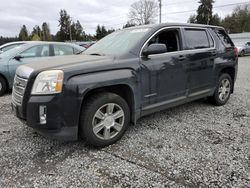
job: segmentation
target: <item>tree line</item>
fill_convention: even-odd
[[[47,22],[43,22],[41,26],[34,26],[32,31],[30,33],[25,25],[22,26],[20,31],[18,37],[7,38],[5,37],[0,37],[0,44],[13,41],[20,40],[27,40],[58,41],[85,41],[98,40],[111,33],[115,30],[113,29],[107,30],[104,25],[98,25],[96,28],[96,34],[92,35],[85,33],[84,29],[79,20],[73,21],[70,15],[64,9],[59,11],[59,31],[54,35],[51,34],[49,25]],[[222,19],[218,14],[213,12],[213,6],[215,2],[214,0],[199,0],[199,5],[197,9],[196,14],[192,14],[187,21],[188,23],[192,23],[212,25],[223,26],[229,33],[233,33],[250,32],[250,5],[243,6],[239,6],[233,10],[233,12]],[[142,25],[156,23],[156,19],[155,19],[158,14],[159,8],[157,2],[153,0],[139,0],[131,5],[130,10],[128,15],[128,19],[127,23],[122,28],[130,27],[138,25]]]
[[[224,27],[228,33],[235,33],[250,32],[250,7],[249,5],[241,6],[236,7],[231,14],[227,15],[226,17],[222,19],[217,13],[213,14],[213,4],[216,2],[213,0],[200,0],[199,3],[200,4],[197,10],[197,13],[190,16],[188,20],[189,23],[205,24],[210,25],[215,25]]]
[[[96,29],[96,34],[94,35],[89,35],[85,33],[83,27],[78,19],[75,23],[65,9],[61,10],[60,10],[59,16],[60,14],[59,23],[59,31],[54,35],[51,34],[49,24],[45,22],[43,23],[42,23],[41,27],[36,25],[33,29],[31,33],[30,33],[25,25],[23,25],[20,31],[18,39],[22,41],[32,40],[35,41],[52,41],[50,40],[57,41],[85,41],[98,40],[102,38],[108,34],[114,31],[113,29],[109,30],[108,30],[103,26],[98,25]]]

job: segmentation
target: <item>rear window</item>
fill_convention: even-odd
[[[227,48],[233,47],[234,45],[230,38],[226,33],[224,30],[215,30],[215,31],[222,42],[225,46]]]
[[[211,37],[210,39],[209,37],[206,31],[207,30],[199,29],[185,29],[185,37],[188,49],[196,49],[209,48],[214,45],[213,44]]]

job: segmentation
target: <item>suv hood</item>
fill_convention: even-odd
[[[18,68],[16,73],[23,76],[24,77],[29,77],[29,75],[33,72],[40,73],[41,71],[50,70],[61,70],[67,73],[74,72],[74,73],[79,72],[79,74],[82,73],[91,72],[101,70],[109,69],[115,66],[114,61],[115,58],[111,56],[104,56],[84,55],[75,55],[71,56],[49,57],[44,58],[32,59],[25,59],[25,63],[29,63]]]

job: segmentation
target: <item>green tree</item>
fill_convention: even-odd
[[[188,23],[197,23],[196,18],[197,17],[196,14],[192,14],[192,16],[191,14],[188,20]]]
[[[98,24],[96,31],[96,39],[99,40],[103,37],[102,32],[101,26],[99,25]]]
[[[84,34],[85,36],[83,29],[83,28],[79,20],[78,19],[75,25],[76,36],[76,40],[79,40],[80,41],[84,39]]]
[[[25,25],[23,25],[20,31],[19,36],[19,40],[24,41],[25,41],[29,40],[29,36],[27,28]]]
[[[56,35],[57,40],[60,41],[70,40],[70,35],[71,23],[70,14],[69,16],[66,10],[60,10],[59,26],[60,28]]]
[[[43,41],[51,41],[52,37],[51,36],[49,25],[45,22],[42,24],[42,29],[41,34],[40,38],[41,37]]]
[[[190,23],[204,24],[209,25],[221,25],[221,19],[218,14],[214,14],[213,16],[213,3],[216,1],[212,0],[200,0],[199,2],[200,4],[197,10],[197,14],[191,14],[187,22]]]
[[[214,25],[219,26],[221,25],[221,19],[219,15],[218,14],[214,14],[212,17],[212,19],[210,23],[210,25]]]
[[[33,34],[31,40],[34,41],[40,41],[41,39],[38,34]]]
[[[197,23],[201,24],[205,24],[209,25],[211,23],[213,15],[212,8],[213,10],[213,3],[216,1],[212,0],[200,0],[199,2],[200,4],[197,11],[197,18],[196,16]]]
[[[232,14],[229,15],[225,17],[222,21],[221,25],[230,33],[237,33],[246,32],[250,32],[250,6],[246,6],[248,5],[244,6],[240,6],[235,9]]]
[[[95,37],[98,41],[99,40],[109,34],[115,31],[113,29],[109,30],[106,29],[105,26],[102,26],[98,25],[96,30],[96,34]]]
[[[33,37],[37,39],[37,35],[40,39],[38,40],[41,40],[41,31],[40,27],[36,25],[37,26],[33,27],[33,31],[31,32],[31,36],[30,37],[32,41],[33,39]]]

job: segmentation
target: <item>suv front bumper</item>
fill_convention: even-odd
[[[31,96],[27,104],[27,110],[25,120],[22,116],[22,110],[21,106],[18,106],[12,103],[12,107],[13,111],[18,118],[24,123],[33,129],[40,134],[53,139],[65,141],[74,141],[78,139],[78,127],[74,117],[70,117],[75,112],[67,113],[72,107],[65,105],[60,101],[59,102],[59,97],[51,95],[52,96]],[[43,115],[43,117],[40,116]],[[45,122],[44,120],[45,117]]]

